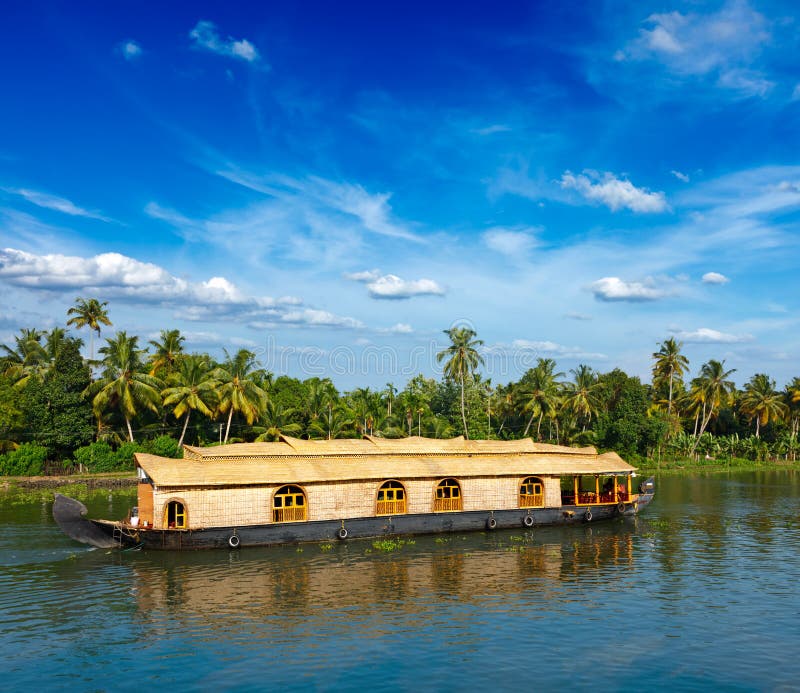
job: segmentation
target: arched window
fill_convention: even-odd
[[[407,512],[405,487],[399,482],[394,480],[390,480],[383,483],[377,491],[376,516],[405,514]]]
[[[305,493],[300,487],[293,485],[287,485],[278,489],[273,498],[273,522],[288,522],[305,521],[307,518],[307,505]]]
[[[436,487],[433,508],[433,512],[461,511],[463,507],[461,490],[458,481],[452,478],[448,478],[439,482]]]
[[[520,508],[540,507],[544,507],[544,502],[543,485],[541,479],[534,477],[526,477],[523,481],[520,487],[519,496],[519,504]]]
[[[184,503],[176,500],[172,500],[167,503],[164,516],[165,524],[167,528],[184,529],[187,527],[187,515]]]

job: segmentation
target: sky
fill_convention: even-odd
[[[148,342],[165,329],[181,329],[190,351],[252,350],[274,374],[329,377],[341,388],[403,384],[414,375],[440,376],[436,355],[448,342],[444,329],[468,325],[483,341],[484,375],[497,384],[515,380],[539,358],[553,358],[564,373],[584,362],[602,373],[618,367],[649,382],[653,353],[668,336],[681,341],[693,376],[707,359],[723,359],[741,387],[754,373],[767,372],[781,388],[800,371],[800,258],[800,7],[792,1],[652,2],[359,3],[47,2],[8,3],[0,29],[0,341],[9,344],[19,328],[62,326],[77,296],[107,301],[113,327]]]

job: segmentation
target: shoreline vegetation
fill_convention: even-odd
[[[714,359],[700,365],[693,379],[680,342],[668,337],[652,355],[652,380],[645,383],[617,368],[603,374],[583,364],[562,373],[553,359],[541,358],[516,381],[495,384],[479,371],[484,364],[483,340],[468,326],[445,329],[446,342],[436,356],[443,369],[439,379],[416,375],[403,386],[390,382],[376,391],[364,386],[341,392],[328,377],[297,378],[264,370],[255,353],[244,348],[217,360],[207,354],[186,352],[180,330],[162,330],[159,338],[141,346],[138,336],[122,331],[101,340],[101,330],[112,326],[106,302],[80,297],[68,311],[65,327],[22,329],[11,344],[0,345],[0,477],[38,477],[79,479],[87,471],[92,484],[110,472],[133,473],[133,454],[139,450],[166,457],[181,457],[183,443],[205,446],[227,443],[279,440],[282,435],[315,439],[352,438],[361,436],[496,439],[531,438],[537,442],[615,451],[644,472],[672,473],[687,470],[797,468],[800,415],[800,376],[780,389],[766,373],[755,374],[740,390],[731,379],[736,369]],[[89,358],[82,353],[83,340],[69,333],[69,328],[90,331]]]

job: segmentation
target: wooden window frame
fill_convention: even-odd
[[[456,512],[463,511],[463,492],[460,482],[455,477],[448,477],[442,479],[436,483],[433,493],[433,512]],[[457,495],[449,495],[446,497],[439,497],[438,493],[440,489],[452,489],[454,488],[458,490]],[[444,482],[453,482],[453,484],[447,484]]]
[[[545,506],[544,483],[540,477],[534,476],[526,476],[519,485],[518,499],[520,508],[540,508]],[[523,488],[528,485],[535,487],[539,486],[539,493],[523,493]]]
[[[284,484],[276,489],[272,495],[271,504],[271,517],[273,523],[303,522],[308,520],[308,495],[305,489],[297,484]],[[278,498],[283,499],[289,497],[294,499],[302,496],[303,503],[286,506],[277,506],[276,501]],[[283,494],[279,493],[284,489],[298,489],[300,492],[288,492]],[[297,511],[302,508],[302,512]]]
[[[404,484],[396,479],[390,479],[381,483],[376,492],[375,499],[376,497],[376,516],[387,516],[405,514],[407,513],[407,503],[408,495]],[[380,499],[381,491],[390,491],[393,498],[388,498]],[[402,491],[402,498],[398,499],[396,496],[396,491]],[[389,484],[396,484],[396,486],[386,486]]]
[[[187,503],[181,498],[169,498],[164,505],[163,518],[164,528],[171,529],[188,529],[189,523],[189,516]],[[174,526],[170,527],[169,518],[169,512],[171,504],[176,504],[181,506],[182,512],[178,513],[176,508],[175,518],[176,518]],[[183,518],[183,522],[179,526],[178,521],[179,516]]]

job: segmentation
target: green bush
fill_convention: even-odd
[[[146,452],[163,457],[174,458],[182,458],[182,450],[179,449],[177,441],[169,435],[163,435],[146,442],[144,447]]]
[[[143,447],[139,444],[135,442],[125,442],[116,450],[116,470],[121,471],[134,470],[134,462],[133,457],[134,453],[144,451]]]
[[[116,456],[110,445],[104,441],[98,441],[85,446],[81,447],[76,450],[73,455],[76,462],[82,465],[87,470],[91,472],[104,472],[116,470]]]
[[[44,464],[47,458],[48,453],[47,448],[41,446],[33,443],[23,443],[18,449],[4,455],[0,455],[0,474],[10,476],[37,476],[42,474]]]

